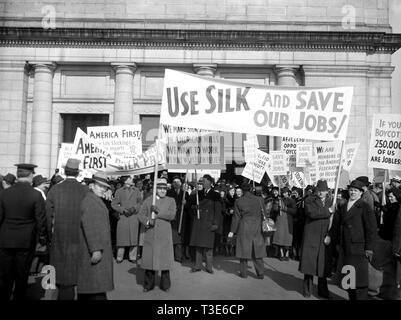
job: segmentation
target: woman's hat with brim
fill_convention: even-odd
[[[353,188],[355,188],[363,192],[364,191],[363,187],[366,185],[364,183],[358,180],[353,180],[349,186],[348,184],[348,189]]]
[[[102,172],[97,172],[99,173],[94,174],[92,178],[93,182],[106,187],[109,188],[111,188],[110,184],[108,183],[107,176],[106,174]]]

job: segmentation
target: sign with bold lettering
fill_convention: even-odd
[[[327,180],[328,187],[334,189],[339,166],[340,162],[341,154],[341,142],[326,142],[324,143],[318,143],[314,144],[314,148],[317,156],[317,164],[319,172],[319,180]]]
[[[345,140],[348,124],[353,92],[353,87],[319,88],[291,88],[269,87],[258,85],[253,85],[225,80],[208,78],[197,75],[166,69],[165,74],[160,123],[169,125],[203,129],[287,137],[313,139],[318,138],[325,141]]]
[[[368,161],[368,166],[372,168],[378,168],[392,170],[401,170],[401,114],[374,114],[373,118]]]
[[[288,164],[287,157],[286,153],[282,151],[271,151],[270,154],[272,157],[272,163],[271,174],[276,175],[287,175],[289,170]]]
[[[141,125],[128,125],[124,126],[108,126],[88,127],[87,131],[89,138],[94,140],[100,146],[106,150],[122,158],[129,158],[137,155],[142,154],[142,130]]]

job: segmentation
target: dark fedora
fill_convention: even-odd
[[[99,173],[94,174],[92,178],[93,182],[97,183],[98,184],[104,186],[108,188],[112,188],[111,187],[108,182],[106,173],[101,172],[97,172]]]
[[[369,178],[366,176],[359,176],[361,177],[357,177],[356,180],[361,182],[361,184],[362,182],[364,186],[368,187],[370,185]]]
[[[318,180],[317,183],[316,187],[316,191],[327,191],[329,190],[328,185],[326,180]]]
[[[365,184],[359,180],[353,180],[349,186],[348,184],[348,189],[353,188],[359,189],[359,190],[363,192],[364,191],[363,186],[364,188]]]
[[[7,182],[9,185],[13,185],[15,182],[16,178],[13,174],[9,173],[7,175],[3,177],[3,180]]]
[[[288,187],[285,187],[281,189],[281,193],[283,194],[284,193],[290,193],[290,191]]]
[[[32,183],[33,187],[35,187],[39,186],[44,183],[49,183],[50,181],[46,178],[41,175],[36,175],[38,176],[33,177]]]

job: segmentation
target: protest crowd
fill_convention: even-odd
[[[247,278],[247,262],[252,259],[257,279],[264,279],[263,257],[278,258],[283,265],[290,259],[299,261],[299,270],[304,276],[302,291],[305,297],[313,296],[313,278],[318,280],[317,297],[331,299],[327,283],[328,277],[340,285],[343,275],[341,271],[343,265],[352,265],[356,271],[356,287],[347,288],[350,300],[368,299],[368,295],[378,294],[380,288],[372,288],[372,279],[378,274],[387,274],[386,283],[391,290],[385,299],[400,299],[401,265],[401,177],[392,176],[389,183],[371,183],[366,175],[349,182],[348,188],[338,190],[336,198],[324,179],[303,189],[289,186],[275,187],[268,181],[256,184],[245,178],[238,181],[216,180],[207,174],[196,181],[186,181],[185,176],[160,171],[155,179],[149,174],[138,176],[130,175],[110,178],[100,171],[91,178],[78,182],[79,160],[68,159],[64,178],[56,172],[51,179],[34,174],[36,165],[18,163],[16,175],[9,173],[1,177],[0,206],[0,300],[24,300],[33,259],[42,251],[57,272],[58,300],[104,300],[108,291],[114,290],[113,273],[113,258],[117,264],[127,259],[145,270],[143,292],[154,289],[156,273],[161,272],[160,289],[167,291],[171,288],[170,272],[176,263],[190,262],[191,267],[188,272],[206,272],[213,274],[213,257],[219,255],[238,258],[238,277]],[[156,198],[152,202],[155,180]]]

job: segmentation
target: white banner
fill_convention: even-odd
[[[300,171],[296,172],[293,172],[291,175],[292,181],[292,185],[298,188],[306,188],[307,184],[304,173]]]
[[[160,123],[169,125],[232,132],[236,132],[274,136],[314,139],[318,136],[320,139],[329,141],[338,140],[345,140],[347,131],[353,92],[353,87],[319,88],[309,88],[303,87],[291,88],[269,87],[204,77],[192,74],[166,69],[165,74]]]
[[[142,154],[142,130],[141,125],[126,125],[122,126],[106,126],[88,127],[87,130],[89,138],[94,140],[100,146],[106,150],[122,158],[129,158],[136,155]]]
[[[351,144],[346,144],[344,149],[345,155],[344,153],[343,160],[344,158],[342,169],[348,172],[350,172],[352,168],[354,160],[358,150],[360,143],[355,143]]]
[[[243,145],[244,143],[244,154],[245,162],[247,163],[254,160],[256,156],[256,150],[258,150],[254,143],[255,142],[244,140]]]
[[[258,150],[256,152],[256,159],[247,163],[242,173],[242,177],[243,176],[258,183],[260,183],[262,179],[265,172],[269,173],[271,171],[272,163],[272,156],[262,151]]]
[[[272,157],[272,163],[271,174],[275,175],[276,176],[283,175],[287,175],[289,171],[289,169],[287,157],[286,153],[282,151],[271,151],[270,154]]]
[[[374,114],[373,119],[369,150],[368,165],[371,168],[378,168],[392,170],[401,170],[401,114]]]
[[[162,125],[162,135],[161,140],[165,143],[166,163],[167,168],[172,169],[185,169],[189,168],[198,169],[225,169],[224,154],[224,147],[222,138],[220,133],[215,131],[210,131],[179,127],[170,126],[166,125]]]
[[[296,149],[296,167],[303,167],[310,166],[312,165],[313,155],[313,147],[312,143],[298,143]]]
[[[335,184],[339,165],[341,154],[341,142],[327,142],[323,143],[318,143],[314,144],[314,148],[317,156],[317,164],[319,172],[319,180],[327,180],[328,186],[330,188],[335,188]]]

